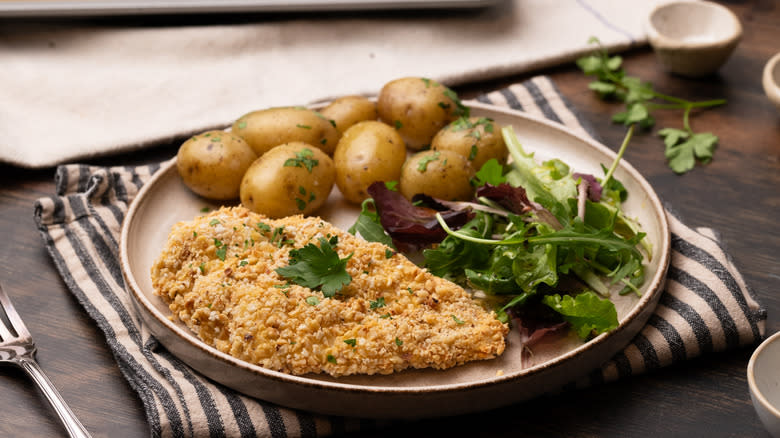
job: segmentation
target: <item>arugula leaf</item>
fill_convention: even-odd
[[[468,267],[474,268],[484,265],[490,256],[490,249],[485,245],[481,245],[451,236],[446,236],[437,247],[423,250],[424,263],[431,273],[440,277],[451,278],[459,276],[464,269]],[[477,237],[483,237],[492,232],[487,215],[479,211],[473,219],[460,228],[459,232]]]
[[[277,268],[275,273],[299,285],[313,289],[320,288],[325,297],[331,297],[344,286],[350,283],[352,278],[345,268],[348,260],[352,257],[352,253],[341,260],[334,248],[337,243],[337,237],[335,236],[328,240],[323,237],[319,238],[320,246],[310,243],[299,249],[290,250],[290,262],[288,266]]]
[[[361,205],[361,212],[358,216],[355,223],[347,231],[355,236],[358,233],[367,241],[382,243],[394,249],[396,249],[390,237],[386,233],[380,222],[379,214],[377,213],[375,204],[373,198],[367,198]]]
[[[600,299],[595,293],[589,291],[573,296],[568,295],[548,295],[541,299],[543,303],[562,315],[563,319],[571,324],[573,328],[582,339],[588,339],[593,333],[600,334],[615,329],[618,325],[617,312],[613,303],[607,299]]]
[[[540,245],[532,247],[527,250],[518,251],[513,264],[512,269],[516,282],[524,292],[529,293],[535,290],[538,285],[542,283],[552,286],[556,286],[558,282],[557,257],[557,248],[553,245]]]

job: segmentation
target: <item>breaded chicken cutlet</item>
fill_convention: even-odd
[[[503,352],[508,327],[472,299],[467,291],[453,283],[435,276],[379,243],[368,242],[338,229],[321,219],[297,216],[274,220],[253,213],[242,207],[224,208],[193,220],[176,224],[151,272],[155,291],[169,306],[173,319],[179,319],[208,344],[235,357],[270,369],[298,375],[324,372],[335,376],[357,374],[386,374],[409,368],[448,368],[470,361],[494,358]],[[347,258],[346,271],[353,279],[329,299],[320,291],[298,285],[277,274],[275,269],[290,265],[290,250],[334,236],[338,239],[334,247],[340,258]]]

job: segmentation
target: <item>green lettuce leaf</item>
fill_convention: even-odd
[[[557,294],[545,296],[542,301],[546,305],[562,315],[565,321],[569,322],[580,338],[587,339],[593,334],[600,334],[615,329],[618,325],[617,312],[613,303],[607,299],[600,299],[595,293],[588,291],[574,297],[567,295],[562,296]]]

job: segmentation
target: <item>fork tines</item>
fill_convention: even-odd
[[[0,307],[4,311],[0,313],[0,342],[4,343],[17,338],[26,338],[31,337],[21,318],[16,311],[8,296],[0,284]]]

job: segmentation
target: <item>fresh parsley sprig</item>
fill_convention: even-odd
[[[625,109],[613,115],[612,121],[630,127],[637,125],[643,128],[650,128],[656,123],[651,113],[655,110],[683,110],[683,129],[669,128],[661,129],[658,133],[665,141],[665,156],[671,169],[680,175],[693,169],[697,161],[705,164],[711,161],[718,140],[717,136],[709,132],[700,133],[694,132],[690,125],[690,114],[693,109],[713,107],[725,104],[726,99],[718,99],[703,101],[692,101],[660,93],[654,89],[651,83],[643,81],[638,77],[628,75],[622,67],[622,58],[618,56],[611,56],[594,36],[588,42],[599,46],[592,54],[579,58],[576,62],[580,69],[588,76],[595,76],[596,80],[589,84],[589,88],[598,94],[603,100],[616,100],[625,103]],[[627,138],[634,132],[630,129]]]
[[[332,297],[344,286],[351,282],[352,277],[346,270],[347,261],[351,258],[352,252],[346,258],[340,258],[338,254],[334,249],[338,241],[335,235],[328,240],[323,237],[319,238],[320,246],[310,243],[299,249],[290,250],[290,262],[288,266],[277,268],[276,273],[296,284],[313,289],[319,288],[325,297]]]

